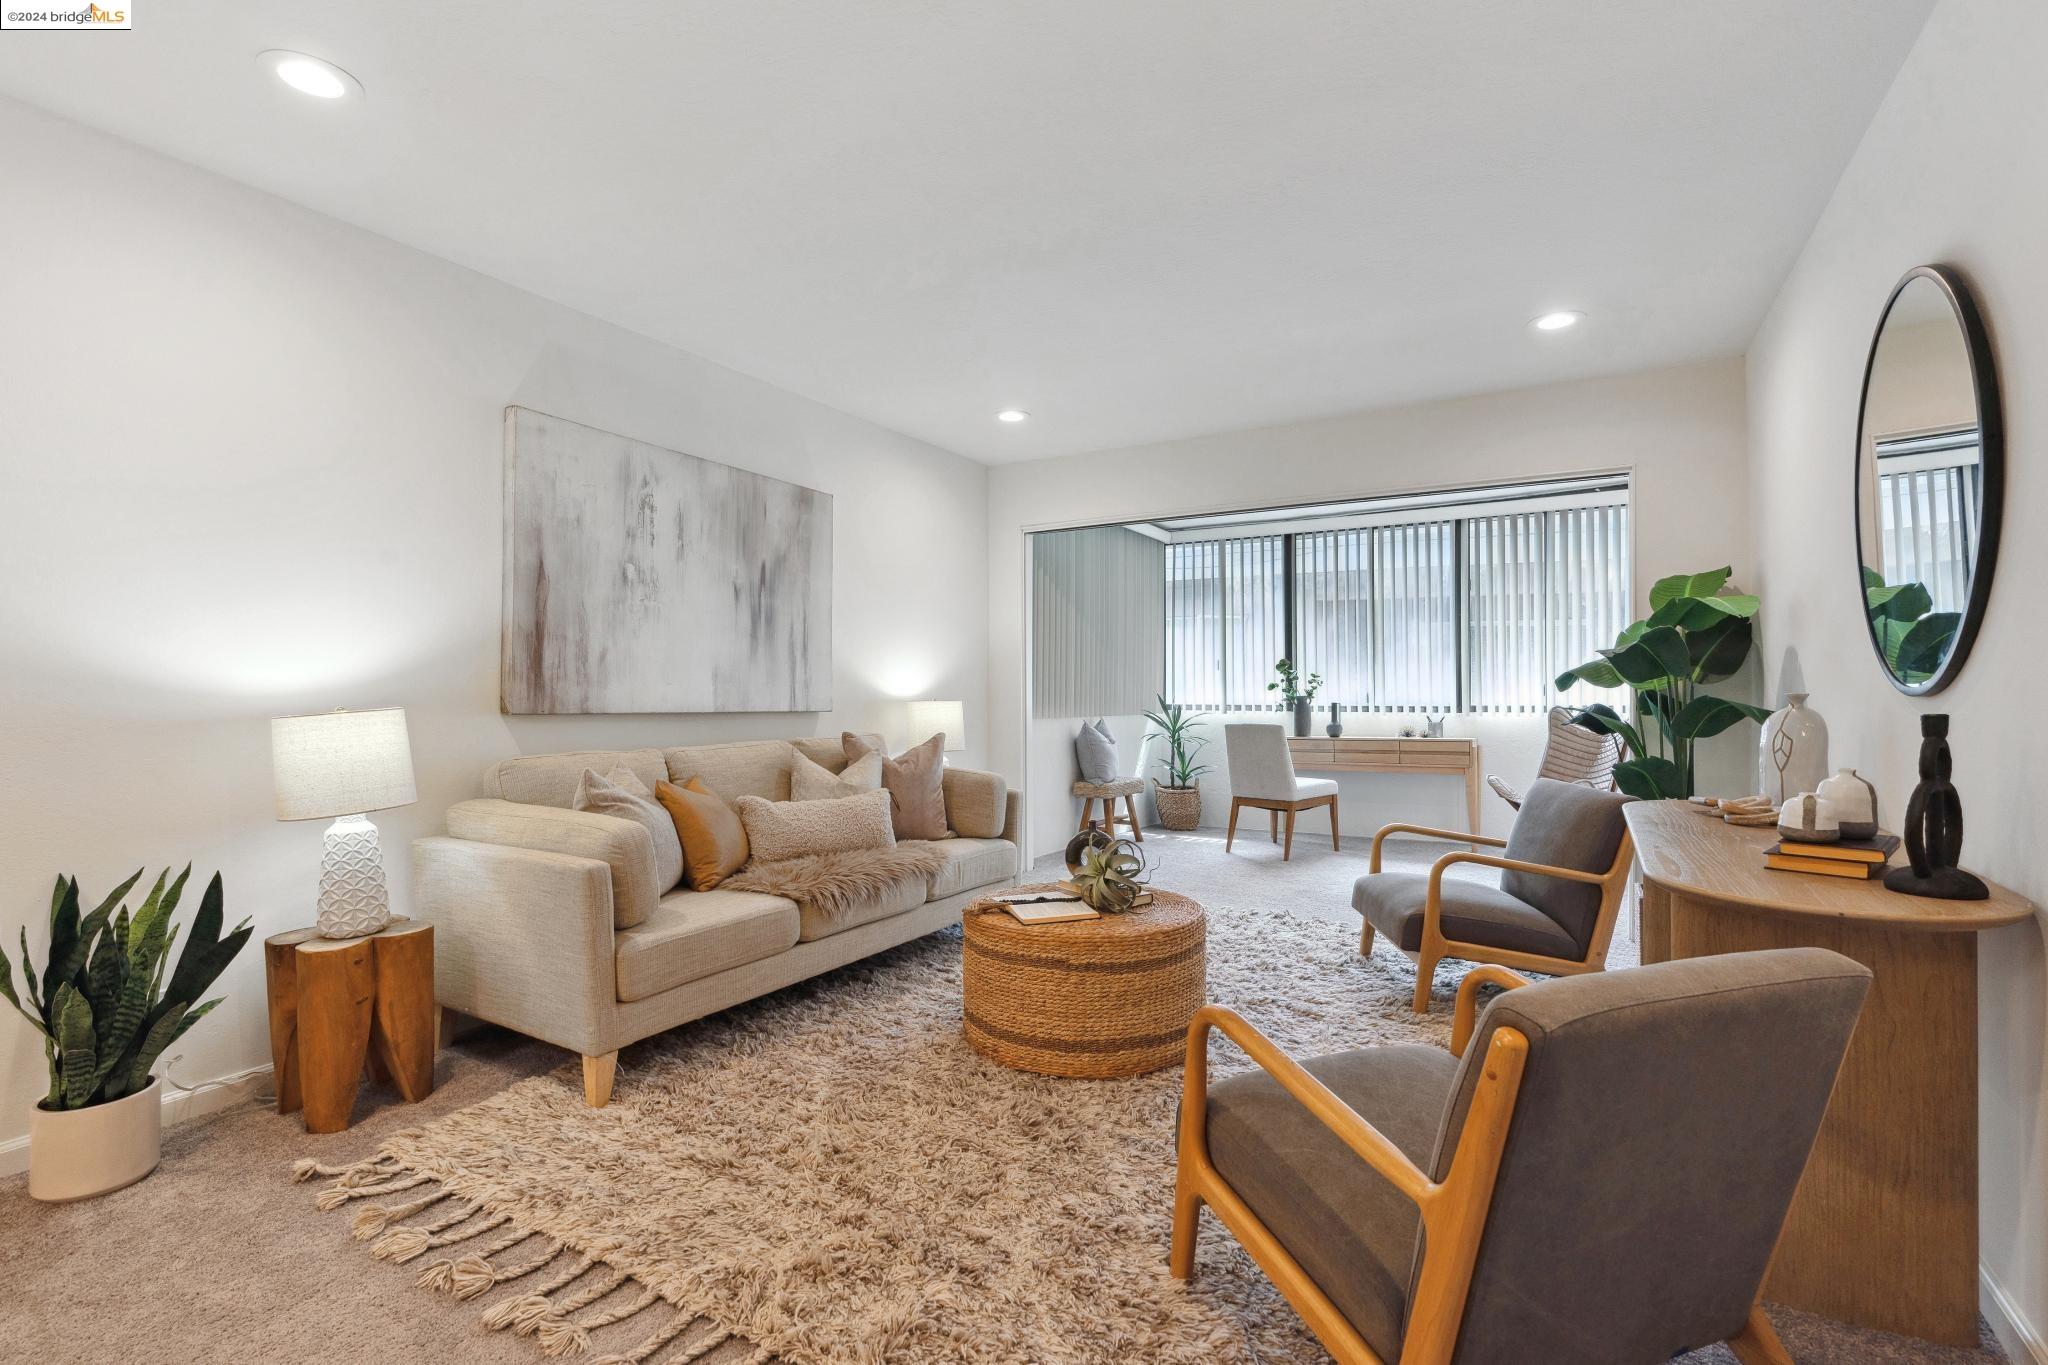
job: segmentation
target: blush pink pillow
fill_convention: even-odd
[[[896,839],[937,840],[955,837],[947,824],[943,788],[943,748],[946,736],[938,734],[893,759],[883,757],[882,786],[890,794],[893,829]],[[850,764],[876,751],[858,735],[842,732],[842,746]]]

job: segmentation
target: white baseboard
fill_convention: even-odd
[[[2048,1365],[2048,1344],[2013,1302],[1987,1266],[1980,1264],[1980,1307],[1995,1336],[2014,1365]]]
[[[267,1087],[271,1080],[272,1067],[267,1064],[202,1083],[189,1090],[179,1091],[167,1082],[162,1102],[164,1123],[167,1127],[228,1109],[255,1095]],[[20,1175],[29,1167],[29,1138],[24,1135],[0,1143],[0,1178]]]

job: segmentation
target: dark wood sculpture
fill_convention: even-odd
[[[1920,781],[1910,797],[1902,833],[1910,865],[1892,869],[1883,877],[1886,888],[1909,895],[1955,900],[1979,900],[1989,898],[1987,883],[1958,867],[1964,832],[1961,802],[1951,782],[1952,760],[1947,741],[1949,718],[1946,713],[1924,714],[1921,719],[1923,739],[1918,762]]]

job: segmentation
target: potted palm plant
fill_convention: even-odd
[[[1194,757],[1206,743],[1207,739],[1191,734],[1195,717],[1178,704],[1168,704],[1161,693],[1158,697],[1158,711],[1144,713],[1154,735],[1164,739],[1167,747],[1162,763],[1164,780],[1154,779],[1155,802],[1161,824],[1169,831],[1195,830],[1199,822],[1201,803],[1198,781],[1209,765],[1194,762]]]
[[[222,938],[223,882],[213,876],[167,983],[165,977],[176,929],[171,918],[189,876],[189,866],[167,885],[167,868],[133,917],[122,900],[142,876],[140,869],[88,914],[82,914],[78,880],[59,876],[51,900],[49,949],[40,978],[30,961],[25,927],[20,938],[25,992],[17,994],[11,960],[0,949],[0,992],[43,1037],[50,1087],[31,1115],[29,1193],[37,1199],[59,1201],[83,1198],[120,1188],[147,1176],[160,1159],[161,1081],[150,1073],[161,1054],[220,1001],[199,999],[253,933],[248,920]]]
[[[1601,689],[1627,687],[1632,695],[1633,722],[1602,702],[1575,708],[1577,724],[1620,737],[1627,755],[1615,768],[1616,787],[1640,799],[1669,799],[1693,795],[1696,781],[1695,744],[1746,720],[1767,720],[1767,708],[1707,694],[1700,687],[1732,677],[1750,655],[1758,597],[1723,592],[1732,569],[1722,569],[1663,578],[1650,589],[1651,615],[1624,628],[1612,649],[1598,650],[1600,657],[1560,674],[1554,681],[1560,692],[1580,683]]]

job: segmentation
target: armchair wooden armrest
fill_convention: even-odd
[[[1463,1057],[1476,1025],[1478,987],[1488,982],[1510,990],[1531,984],[1528,979],[1504,967],[1483,964],[1473,968],[1460,983],[1455,1004],[1452,1035],[1449,1050],[1453,1056]]]
[[[1382,844],[1390,834],[1403,833],[1475,845],[1505,848],[1507,840],[1485,835],[1403,823],[1384,825],[1375,835],[1372,843],[1369,871],[1377,875],[1382,869]]]

